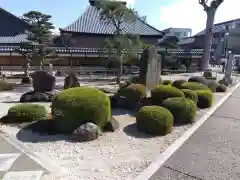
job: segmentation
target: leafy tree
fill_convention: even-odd
[[[126,34],[124,34],[124,29],[122,28],[122,24],[127,22],[134,25],[134,22],[139,18],[140,18],[137,13],[134,9],[128,8],[125,6],[127,5],[122,2],[118,1],[100,0],[102,1],[96,1],[95,5],[100,11],[100,17],[102,21],[108,24],[111,24],[114,28],[114,33],[113,37],[106,40],[106,44],[105,48],[112,50],[111,53],[112,54],[119,58],[120,64],[120,69],[117,78],[117,83],[120,83],[122,74],[124,55],[128,55],[129,53],[133,51],[133,49],[139,47],[143,45],[140,41],[138,37],[132,35]]]
[[[31,11],[29,12],[24,14],[23,16],[23,20],[27,22],[29,25],[29,35],[28,40],[34,43],[36,43],[35,44],[28,55],[28,57],[32,60],[36,60],[39,62],[40,66],[40,70],[44,70],[44,65],[47,59],[50,59],[55,57],[56,55],[53,49],[54,48],[52,48],[48,46],[52,43],[51,34],[51,30],[55,28],[51,22],[49,22],[51,18],[51,15],[47,15],[37,11]]]
[[[223,2],[225,0],[212,0],[209,6],[207,3],[208,3],[208,0],[199,0],[199,4],[203,6],[204,10],[205,11],[207,15],[207,19],[205,33],[204,41],[203,58],[201,62],[201,70],[205,70],[208,69],[208,66],[210,58],[212,44],[213,32],[213,28],[215,16],[216,12],[218,8]]]

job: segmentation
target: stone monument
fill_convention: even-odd
[[[161,82],[161,56],[158,54],[157,49],[155,46],[152,46],[144,50],[142,56],[140,60],[141,62],[140,68],[139,83],[144,84],[145,84],[147,88],[151,90],[153,88]],[[144,76],[145,73],[145,78]]]

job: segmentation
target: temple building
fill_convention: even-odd
[[[95,7],[94,0],[90,0],[89,5],[79,18],[74,21],[66,27],[60,29],[60,35],[51,37],[53,41],[52,45],[55,49],[59,58],[52,63],[56,66],[69,66],[71,62],[73,66],[104,66],[106,67],[109,62],[109,52],[104,50],[104,43],[105,39],[113,36],[115,29],[111,23],[106,23],[100,16],[100,10]],[[22,66],[24,62],[24,58],[14,50],[23,42],[28,42],[27,38],[28,36],[28,24],[20,18],[1,8],[0,9],[0,66]],[[159,43],[159,40],[164,37],[165,33],[155,28],[139,18],[133,22],[123,22],[121,27],[124,34],[130,34],[138,36],[143,43],[150,45]],[[181,58],[193,56],[196,59],[201,59],[202,50],[188,50],[174,49],[167,52],[172,56],[176,57],[181,56]],[[67,37],[68,37],[67,46],[62,40]],[[142,52],[141,48],[137,53],[139,59]],[[31,65],[37,65],[36,62],[31,62]],[[165,47],[162,51],[166,51]]]

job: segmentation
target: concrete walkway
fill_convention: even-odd
[[[197,130],[173,155],[149,180],[240,180],[240,107],[240,86],[221,107]]]
[[[44,173],[47,172],[44,168],[37,163],[20,150],[15,147],[11,144],[6,141],[1,135],[0,138],[0,179],[5,180],[39,180]]]

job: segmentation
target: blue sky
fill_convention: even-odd
[[[161,30],[165,28],[171,27],[186,27],[192,28],[194,33],[196,33],[201,30],[205,27],[206,16],[202,8],[198,3],[198,0],[132,0],[127,0],[131,6],[135,8],[141,16],[147,16],[147,22],[152,25]],[[81,15],[81,14],[88,5],[88,0],[32,0],[0,0],[0,6],[12,13],[20,17],[22,14],[31,10],[42,11],[40,12],[52,15],[52,21],[57,28],[61,28],[66,26],[72,22]],[[216,22],[219,22],[236,18],[240,18],[239,10],[240,4],[240,0],[228,0],[222,4],[217,13],[216,18]]]

